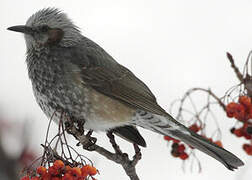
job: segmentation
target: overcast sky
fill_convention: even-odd
[[[83,34],[96,42],[112,55],[117,61],[130,69],[147,84],[156,96],[159,103],[168,110],[171,102],[175,99],[181,97],[186,90],[192,87],[210,87],[221,97],[230,86],[238,83],[236,78],[225,55],[226,51],[230,52],[234,57],[238,66],[242,68],[248,53],[252,48],[252,1],[246,0],[213,0],[209,1],[195,0],[127,0],[123,1],[119,0],[82,0],[66,1],[52,0],[36,1],[32,0],[16,1],[1,0],[0,11],[0,18],[1,22],[0,35],[1,40],[0,49],[0,110],[9,118],[31,119],[34,125],[31,131],[32,135],[32,145],[38,149],[43,140],[46,129],[47,120],[35,102],[27,72],[25,61],[25,43],[21,34],[7,31],[6,28],[13,25],[25,24],[27,18],[38,10],[47,7],[56,7],[62,9],[81,29]],[[252,168],[251,156],[249,157],[241,150],[241,146],[244,141],[231,136],[228,131],[234,124],[234,120],[228,119],[221,111],[217,116],[223,130],[223,142],[225,147],[243,159],[247,166],[235,172],[228,171],[221,164],[205,155],[198,153],[204,171],[200,174],[187,172],[183,173],[180,160],[172,158],[167,147],[161,136],[155,134],[148,131],[143,131],[149,148],[143,149],[143,158],[137,166],[137,171],[141,180],[155,179],[200,180],[225,179],[232,180],[239,179],[244,180],[251,176]],[[101,173],[97,178],[103,180],[124,180],[128,179],[121,167],[92,153],[88,156],[93,160]],[[98,144],[108,144],[102,133],[98,133]],[[131,145],[120,141],[124,150],[132,149]]]

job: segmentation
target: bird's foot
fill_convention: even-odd
[[[90,151],[94,151],[96,146],[95,145],[97,141],[97,138],[91,136],[93,132],[92,130],[91,131],[90,129],[86,135],[82,135],[82,137],[78,140],[81,142],[77,143],[77,147],[78,146],[82,145],[84,149]]]
[[[85,120],[83,119],[79,120],[77,122],[77,129],[80,134],[84,134],[84,128]]]
[[[79,142],[75,145],[79,146],[82,145],[84,149],[90,151],[94,151],[96,146],[95,145],[97,141],[97,138],[93,137],[91,137],[93,131],[91,130],[90,129],[86,135],[84,133],[84,125],[85,121],[78,121],[76,127],[72,121],[66,121],[65,123],[66,131],[70,134],[72,134]]]

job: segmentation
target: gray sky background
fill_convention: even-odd
[[[0,20],[1,24],[0,33],[1,42],[0,47],[0,110],[8,119],[30,119],[33,125],[31,129],[32,146],[39,148],[39,144],[43,142],[47,124],[47,120],[35,102],[27,73],[25,61],[25,43],[21,34],[7,31],[6,28],[13,25],[25,24],[27,18],[41,8],[50,7],[56,7],[62,9],[81,29],[83,34],[96,42],[111,54],[117,61],[130,69],[147,84],[156,96],[159,102],[165,109],[169,110],[170,103],[175,99],[181,97],[186,90],[192,87],[210,87],[221,97],[227,89],[238,82],[225,55],[226,51],[232,52],[238,66],[242,68],[248,53],[252,48],[252,1],[246,0],[224,0],[220,1],[214,0],[209,1],[195,0],[157,0],[129,0],[125,1],[117,0],[108,0],[104,1],[94,0],[90,1],[82,0],[66,1],[52,0],[36,1],[32,0],[18,1],[1,0],[0,13]],[[240,147],[244,141],[231,136],[228,132],[235,120],[228,119],[221,111],[217,114],[223,133],[223,142],[225,147],[242,158],[247,165],[236,172],[227,171],[221,164],[201,153],[197,153],[201,161],[203,170],[202,174],[191,173],[188,165],[186,173],[182,172],[180,160],[172,158],[166,144],[159,135],[143,130],[149,148],[142,150],[143,158],[137,166],[137,171],[141,179],[171,179],[184,180],[192,179],[197,180],[224,179],[233,180],[238,179],[243,180],[251,178],[252,166],[251,158],[244,153]],[[97,179],[123,180],[127,178],[121,167],[92,153],[89,155],[101,172]],[[108,147],[108,143],[103,133],[98,133],[98,143]],[[119,140],[123,149],[132,151],[131,145]],[[14,140],[7,143],[8,148],[13,151]]]

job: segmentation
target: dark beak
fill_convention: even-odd
[[[32,35],[34,31],[33,30],[31,27],[22,25],[20,25],[16,26],[8,27],[7,30],[9,30],[19,32],[26,34],[28,34]]]

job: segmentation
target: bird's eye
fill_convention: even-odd
[[[49,28],[47,25],[45,25],[41,26],[41,30],[40,28],[41,32],[48,32]]]

